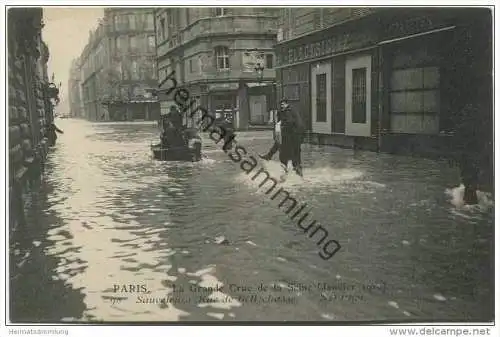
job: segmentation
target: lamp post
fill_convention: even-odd
[[[259,77],[258,76],[259,85],[262,82],[264,73],[264,67],[259,63],[257,63],[256,67],[255,65],[255,70],[257,73]]]
[[[256,68],[254,68],[258,75],[258,81],[259,85],[260,85],[263,79],[264,71],[265,68],[259,63],[254,67]],[[272,84],[270,102],[271,100],[271,114],[274,109],[275,94],[274,91],[275,87],[274,82]]]

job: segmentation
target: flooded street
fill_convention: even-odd
[[[328,261],[318,255],[320,248],[271,200],[258,190],[258,186],[205,134],[203,147],[206,158],[197,163],[157,162],[152,160],[148,147],[159,137],[156,125],[136,123],[92,123],[70,119],[56,121],[63,131],[45,166],[45,179],[34,199],[28,227],[18,239],[13,261],[19,264],[11,278],[11,321],[201,321],[214,320],[257,321],[380,320],[417,321],[488,320],[493,318],[493,203],[491,195],[480,193],[481,204],[473,208],[463,208],[455,200],[460,192],[458,171],[443,162],[303,144],[304,182],[293,178],[283,184],[295,198],[310,205],[315,218],[343,248]],[[236,140],[255,155],[266,151],[272,144],[271,131],[239,132]],[[266,164],[270,172],[278,175],[277,161]]]

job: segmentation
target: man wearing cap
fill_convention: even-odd
[[[281,136],[281,142],[279,143],[276,136],[278,133],[275,127],[275,143],[269,153],[260,157],[264,159],[269,160],[275,152],[280,151],[280,160],[284,167],[285,171],[287,171],[288,161],[292,161],[293,168],[298,175],[302,177],[301,156],[301,148],[303,132],[304,128],[302,119],[298,113],[290,107],[286,98],[285,98],[280,101],[280,110],[278,116],[278,122],[280,126]]]

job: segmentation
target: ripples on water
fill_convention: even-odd
[[[49,195],[38,211],[45,234],[36,241],[46,255],[57,262],[48,272],[49,278],[82,295],[81,299],[57,304],[66,308],[66,314],[39,313],[40,319],[128,321],[221,320],[320,320],[489,319],[492,312],[491,271],[493,211],[491,196],[482,192],[480,206],[466,209],[457,202],[460,188],[448,189],[459,181],[455,172],[436,162],[307,145],[303,146],[304,160],[304,180],[291,176],[282,186],[298,199],[311,205],[315,217],[342,246],[342,250],[331,260],[323,262],[317,254],[317,248],[274,203],[259,192],[258,181],[253,181],[207,138],[204,143],[205,158],[199,163],[152,162],[148,148],[158,135],[155,126],[147,124],[91,124],[83,121],[68,120],[58,122],[65,133],[50,156],[44,190]],[[251,303],[241,287],[262,285],[281,290],[294,304]],[[264,152],[271,143],[270,133],[249,133],[238,134],[239,141],[255,154]],[[146,285],[148,294],[113,292],[117,286]],[[356,290],[317,290],[318,283],[351,285]],[[273,161],[262,164],[277,179],[281,173],[279,163]],[[315,284],[316,290],[308,291],[289,284]],[[196,286],[220,289],[200,293]],[[214,239],[222,235],[228,244],[220,244]],[[163,298],[169,303],[156,303]]]

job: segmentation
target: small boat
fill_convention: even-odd
[[[181,131],[183,141],[173,144],[163,144],[161,143],[150,146],[155,160],[166,161],[192,161],[194,162],[202,160],[201,148],[202,144],[201,139],[196,129],[185,129]]]

